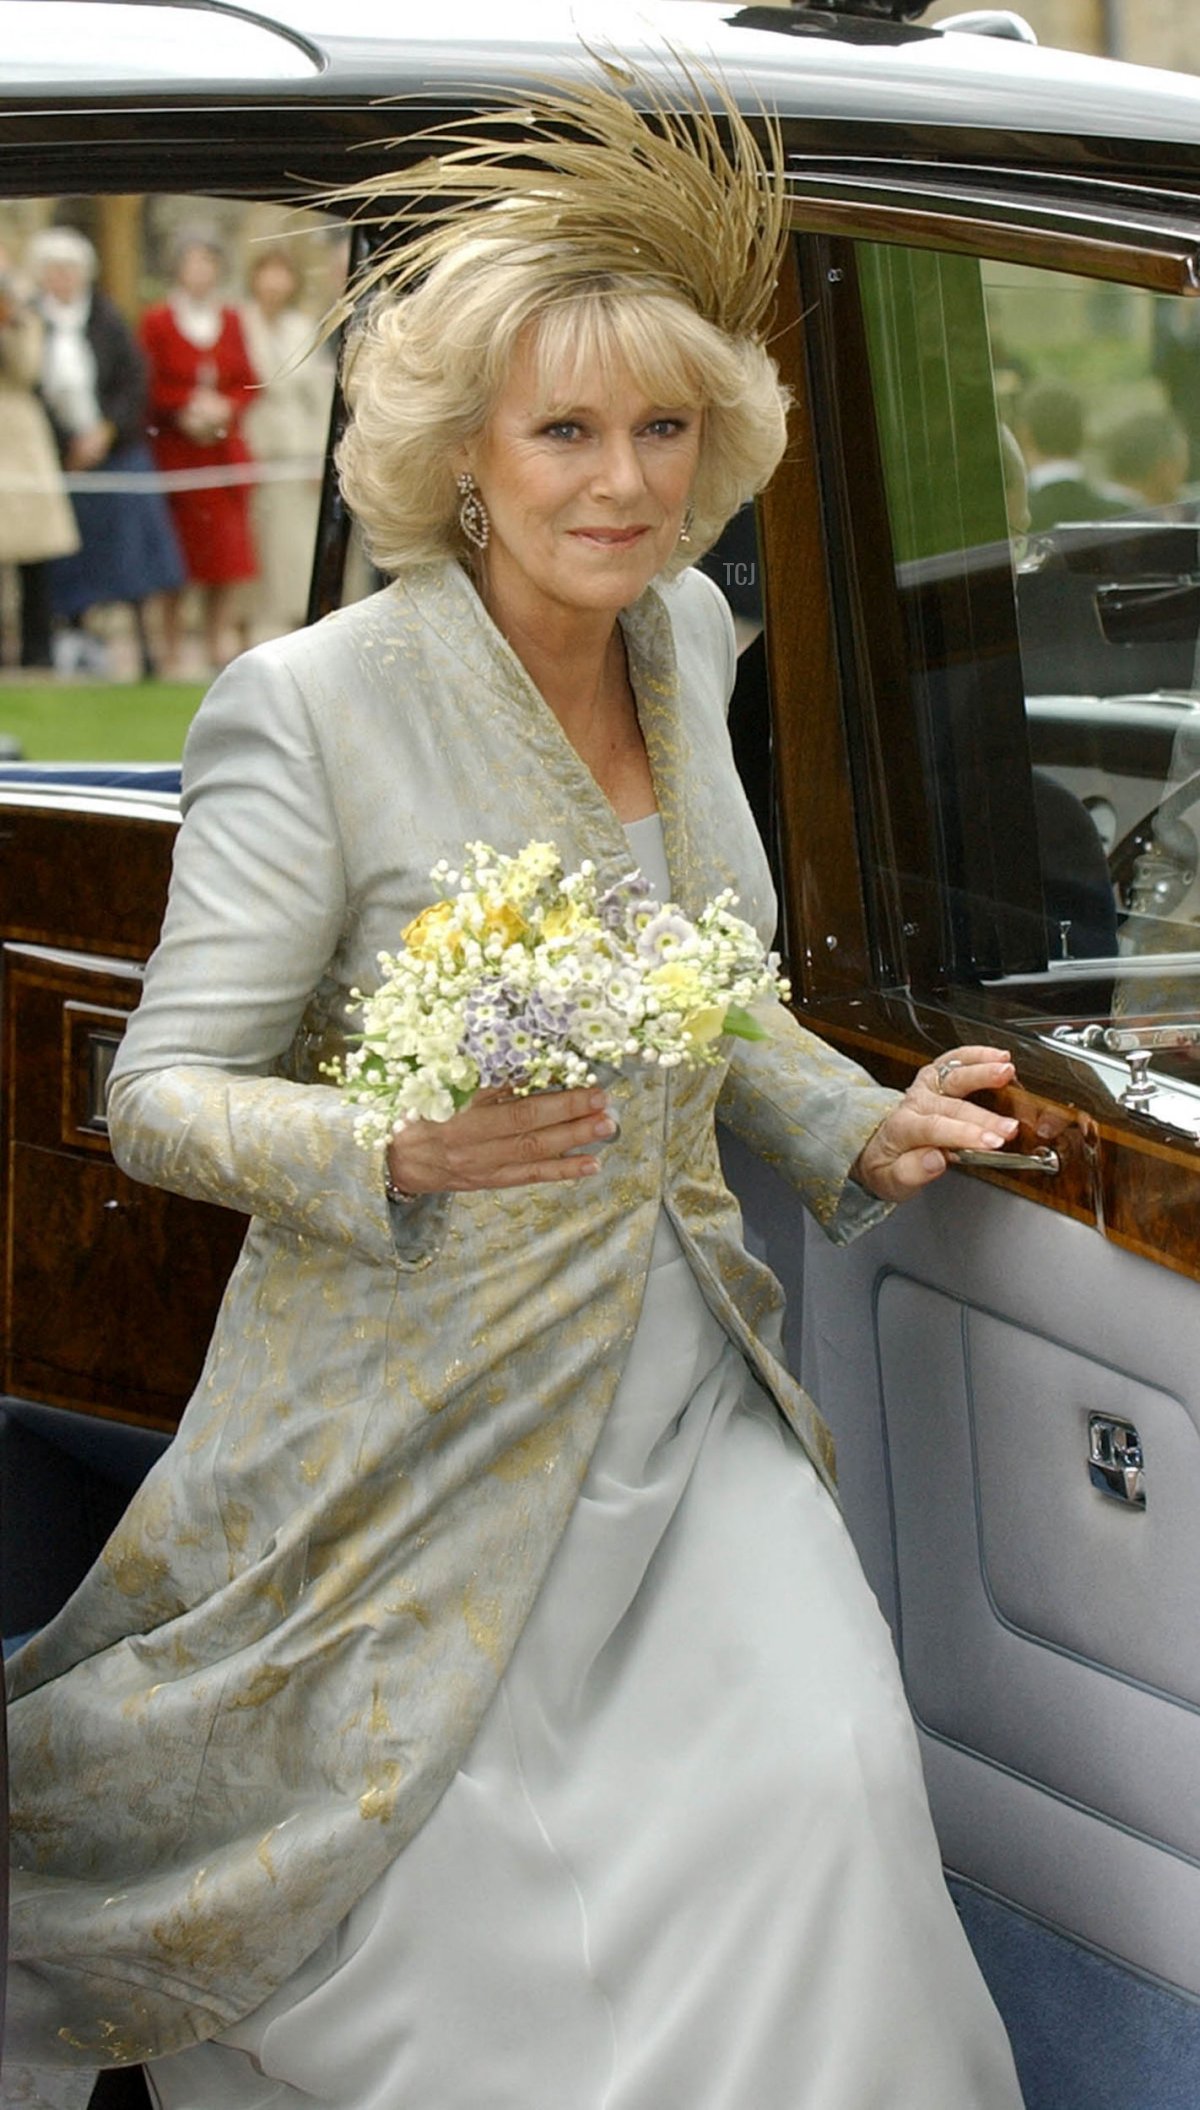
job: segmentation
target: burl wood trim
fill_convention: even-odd
[[[0,798],[0,934],[6,939],[144,962],[157,942],[166,901],[178,816],[170,807],[150,818],[144,812],[86,811],[68,802],[40,807],[31,795],[24,800]]]
[[[999,203],[994,211],[952,196],[922,204],[901,200],[899,188],[876,198],[865,187],[844,196],[811,192],[793,198],[790,223],[798,230],[983,257],[1144,287],[1161,294],[1195,295],[1198,244],[1193,233],[1144,224],[1098,232],[1070,231],[1039,200],[1027,205],[1020,219],[1007,220]]]
[[[76,1125],[87,1029],[94,1020],[118,1027],[137,1002],[141,978],[124,962],[11,944],[3,948],[3,1025],[0,1094],[2,1214],[3,1385],[10,1394],[164,1430],[173,1430],[201,1372],[215,1313],[245,1233],[242,1217],[131,1181],[113,1163],[106,1137]]]
[[[781,278],[772,349],[793,400],[791,445],[759,505],[765,553],[764,608],[779,805],[788,964],[796,991],[808,1002],[861,985],[870,978],[866,915],[858,874],[854,806],[844,729],[826,553],[822,491],[811,433],[812,412],[798,274],[793,250]]]
[[[851,1015],[804,1007],[797,1012],[805,1026],[853,1056],[881,1082],[904,1089],[918,1066],[949,1045],[979,1041],[1011,1048],[1018,1072],[1018,1083],[1002,1093],[983,1096],[979,1102],[1018,1119],[1021,1131],[1010,1147],[1027,1152],[1048,1144],[1059,1153],[1061,1169],[1056,1176],[962,1168],[954,1176],[983,1179],[1040,1206],[1090,1225],[1111,1242],[1172,1271],[1200,1281],[1200,1145],[1160,1129],[1116,1104],[1080,1062],[1069,1066],[1062,1056],[1008,1028],[883,997],[857,1001]]]

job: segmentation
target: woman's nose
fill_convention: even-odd
[[[641,493],[645,482],[640,456],[633,436],[625,434],[612,434],[605,439],[596,467],[595,486],[601,493],[624,500]]]

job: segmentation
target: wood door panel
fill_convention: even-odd
[[[0,932],[8,939],[101,953],[107,957],[145,961],[156,943],[165,904],[178,815],[166,799],[161,812],[139,810],[133,802],[97,811],[63,795],[58,802],[41,805],[29,793],[0,795]]]
[[[107,1060],[140,993],[140,975],[122,962],[11,944],[3,950],[4,1262],[3,1275],[4,1385],[11,1394],[161,1428],[173,1428],[198,1378],[217,1306],[245,1231],[242,1217],[132,1182],[113,1164],[100,1109],[104,1062],[96,1066],[97,1046]]]
[[[1057,1176],[973,1169],[954,1175],[1004,1187],[1043,1208],[1091,1225],[1108,1240],[1177,1273],[1200,1279],[1200,1143],[1121,1106],[1091,1075],[1085,1063],[1046,1046],[1041,1035],[955,1007],[936,1008],[904,996],[877,995],[835,1010],[831,1005],[796,1007],[803,1025],[863,1064],[880,1082],[904,1089],[918,1066],[954,1044],[983,1042],[1009,1047],[1018,1068],[1018,1085],[998,1095],[980,1095],[980,1102],[1021,1121],[1013,1148],[1025,1152],[1042,1146],[1046,1123],[1061,1166]]]
[[[174,1427],[200,1373],[215,1310],[241,1240],[241,1220],[130,1181],[112,1163],[16,1144],[10,1166],[13,1237],[5,1292],[7,1331],[6,1390],[13,1394],[110,1414],[158,1427]]]

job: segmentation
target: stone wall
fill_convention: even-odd
[[[1200,25],[1196,0],[1013,0],[1014,9],[1031,24],[1041,43],[1084,52],[1105,54],[1149,65],[1200,72]],[[925,19],[932,23],[947,15],[969,11],[983,0],[936,0]]]

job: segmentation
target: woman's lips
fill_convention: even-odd
[[[603,547],[622,548],[631,546],[644,537],[649,531],[645,526],[637,526],[623,529],[585,528],[569,531],[573,538],[593,542]]]

